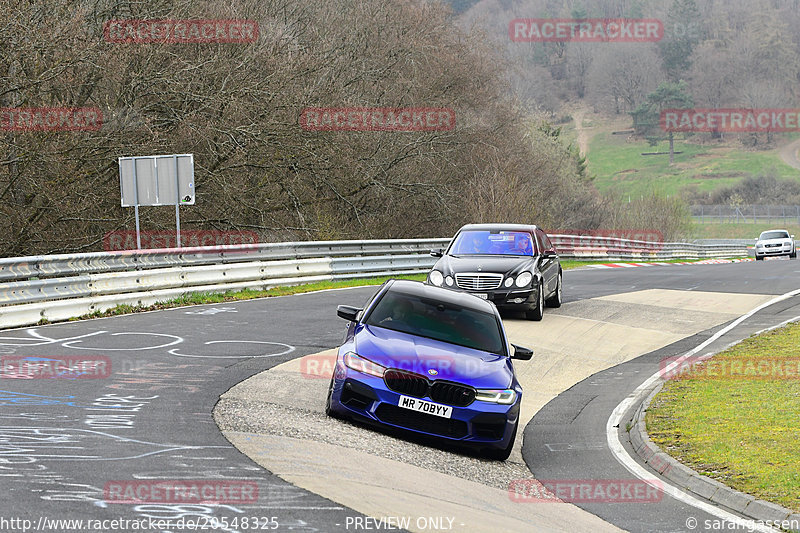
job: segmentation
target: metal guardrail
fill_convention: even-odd
[[[755,244],[755,238],[747,239],[721,238],[708,238],[706,239],[697,239],[692,242],[698,244],[706,245],[729,244],[751,247]]]
[[[66,319],[108,309],[121,304],[148,305],[194,292],[219,292],[249,288],[259,289],[317,281],[427,272],[437,260],[429,255],[430,249],[446,247],[450,239],[412,239],[408,240],[330,241],[283,243],[57,255],[0,259],[0,327],[13,327]],[[563,258],[621,260],[658,260],[684,258],[717,258],[747,255],[746,246],[734,244],[657,243],[606,237],[585,237],[566,235],[554,235],[550,237]]]
[[[398,253],[411,253],[428,252],[431,248],[445,245],[450,239],[411,239],[407,240],[338,241],[317,241],[286,243],[274,243],[164,249],[67,254],[0,259],[0,281],[20,280],[34,278],[58,277],[88,273],[116,272],[176,266],[221,264],[271,260],[368,255],[390,255]]]
[[[715,243],[711,244],[650,242],[609,237],[560,235],[549,235],[560,256],[575,259],[643,260],[657,260],[723,258],[748,256],[747,246],[743,243]]]
[[[67,319],[109,309],[119,305],[148,305],[194,292],[219,292],[249,288],[258,289],[318,281],[427,272],[435,262],[428,251],[448,245],[449,239],[411,239],[407,240],[328,241],[219,246],[190,248],[52,255],[0,259],[0,327],[13,327]]]

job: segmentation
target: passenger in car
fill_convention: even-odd
[[[487,251],[486,244],[486,240],[479,235],[474,235],[472,239],[472,248],[469,253],[478,254],[485,254]]]

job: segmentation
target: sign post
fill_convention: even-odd
[[[193,154],[175,154],[173,155],[153,156],[119,157],[121,200],[122,207],[134,207],[135,211],[137,242],[137,249],[141,249],[139,206],[175,205],[177,246],[181,248],[179,205],[195,205],[194,170]]]

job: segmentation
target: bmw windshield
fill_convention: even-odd
[[[490,353],[506,355],[501,331],[494,315],[467,308],[443,303],[439,301],[403,293],[390,291],[385,294],[367,317],[366,324],[449,343]]]
[[[531,234],[523,231],[504,231],[471,230],[460,232],[456,237],[448,254],[457,256],[466,255],[497,255],[530,256],[534,255],[534,247]]]

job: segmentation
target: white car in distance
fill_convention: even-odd
[[[794,235],[790,235],[787,230],[769,230],[761,233],[756,240],[755,251],[755,256],[756,260],[762,260],[766,257],[787,255],[792,259],[796,259],[797,255],[794,239]]]

